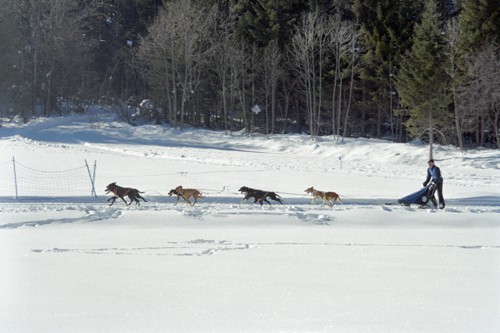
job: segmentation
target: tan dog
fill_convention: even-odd
[[[201,193],[201,192],[195,189],[185,189],[181,186],[179,186],[169,192],[169,197],[173,194],[177,195],[177,199],[176,204],[177,205],[181,197],[185,200],[187,204],[191,204],[192,205],[196,204],[198,198],[203,199],[204,199],[204,197]],[[191,203],[190,198],[193,197],[194,199],[194,203]]]
[[[309,188],[304,191],[309,194],[310,193],[311,193],[313,197],[311,201],[311,204],[313,204],[315,199],[319,198],[323,200],[323,204],[327,204],[332,207],[335,201],[339,201],[342,202],[342,201],[337,193],[333,192],[325,192],[317,190],[312,187]]]

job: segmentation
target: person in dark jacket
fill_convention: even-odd
[[[439,203],[439,208],[444,210],[445,206],[445,202],[443,196],[443,179],[441,173],[440,168],[434,164],[434,160],[430,159],[428,162],[429,167],[427,170],[427,177],[423,185],[427,186],[428,183],[432,182],[436,184],[437,188]],[[432,196],[431,200],[436,208],[437,206],[436,197]]]

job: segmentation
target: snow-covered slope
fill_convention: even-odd
[[[348,139],[341,144],[329,136],[312,141],[307,135],[249,136],[194,129],[180,130],[159,126],[129,126],[106,114],[89,114],[36,120],[28,124],[6,123],[0,130],[0,273],[0,321],[7,332],[262,332],[495,332],[499,330],[500,290],[500,153],[496,150],[470,150],[462,154],[454,147],[437,146],[434,157],[444,176],[447,207],[440,211],[385,205],[419,189],[425,178],[428,147],[420,143],[400,144],[370,139]],[[108,207],[104,187],[111,182],[140,189],[148,201],[140,206],[126,206],[120,201]],[[12,183],[12,156],[24,169],[59,179],[23,187],[16,201]],[[276,191],[285,203],[261,206],[241,202],[240,186]],[[165,195],[177,185],[200,189],[207,197],[193,207],[182,204],[175,206],[175,198]],[[331,208],[312,201],[303,191],[309,187],[338,192],[344,202]],[[89,182],[84,160],[92,167],[96,160],[96,198],[76,187],[76,182]],[[75,181],[59,171],[83,169]]]

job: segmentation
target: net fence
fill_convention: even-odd
[[[93,181],[90,175],[90,171],[87,165],[64,170],[49,171],[45,170],[40,170],[27,166],[13,159],[12,160],[0,163],[0,196],[7,197],[40,196],[56,197],[61,196],[80,196],[93,195]]]

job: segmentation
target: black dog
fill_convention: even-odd
[[[106,188],[106,194],[111,192],[115,195],[107,200],[107,201],[111,201],[110,206],[114,203],[117,198],[121,198],[126,204],[126,205],[130,205],[134,200],[138,206],[140,204],[138,197],[146,202],[148,201],[142,197],[139,193],[145,193],[133,188],[126,188],[116,185],[116,183],[110,183]],[[131,201],[127,203],[123,196],[128,196]]]
[[[240,192],[245,193],[245,197],[244,197],[243,201],[247,201],[250,198],[254,198],[254,204],[258,201],[261,205],[262,206],[264,201],[271,205],[271,203],[266,199],[269,198],[280,203],[280,204],[284,204],[280,198],[281,197],[274,192],[259,190],[250,188],[245,186],[244,186],[239,189]]]

